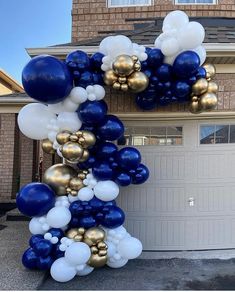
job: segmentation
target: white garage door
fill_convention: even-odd
[[[142,240],[145,250],[190,250],[213,249],[235,248],[235,121],[214,120],[213,122],[203,121],[183,121],[167,123],[152,122],[148,124],[147,122],[126,122],[126,144],[135,145],[141,152],[145,164],[150,168],[150,178],[145,184],[123,188],[119,197],[118,202],[126,213],[126,225],[130,233]]]

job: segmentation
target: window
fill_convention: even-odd
[[[107,6],[110,8],[115,7],[119,7],[136,6],[148,6],[152,5],[152,0],[107,0]]]
[[[161,146],[176,145],[182,145],[183,143],[183,128],[181,127],[144,127],[141,126],[137,127],[127,127],[125,130],[125,135],[119,139],[117,144],[120,145],[145,146],[146,145],[154,146],[155,145]]]
[[[201,4],[199,5],[208,4],[217,4],[217,0],[175,0],[175,4],[178,5],[176,4],[181,4],[185,5],[186,4],[190,5]]]
[[[235,125],[202,125],[200,128],[200,144],[222,144],[235,143]]]

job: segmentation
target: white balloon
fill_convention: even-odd
[[[113,261],[108,260],[107,265],[112,268],[120,268],[127,264],[128,260],[124,259],[120,259],[120,260],[115,261],[111,262]]]
[[[20,111],[17,118],[19,127],[21,132],[26,136],[29,138],[33,139],[40,140],[47,138],[48,132],[47,125],[49,124],[50,120],[56,117],[55,114],[49,111],[47,106],[43,104],[36,103],[32,103],[23,107]]]
[[[90,200],[94,197],[94,193],[92,189],[88,187],[84,187],[82,188],[78,191],[77,200],[85,201],[89,201]]]
[[[57,228],[61,228],[65,226],[70,222],[71,218],[71,214],[68,208],[67,208],[63,206],[60,206],[52,208],[46,215],[47,223],[52,227]]]
[[[48,110],[53,113],[57,114],[64,111],[64,109],[62,105],[62,102],[58,102],[60,103],[52,104],[48,104]]]
[[[199,55],[200,61],[200,65],[201,65],[205,62],[206,58],[206,49],[202,46],[200,46],[195,49],[192,50],[197,53]]]
[[[51,142],[55,143],[53,142],[56,141],[57,132],[55,131],[49,131],[48,134],[48,138]]]
[[[116,252],[117,252],[116,247],[112,242],[108,241],[104,242],[106,243],[108,247],[107,254],[108,258],[110,258],[114,256]]]
[[[91,255],[90,247],[86,244],[82,242],[74,242],[66,249],[65,254],[65,258],[68,263],[72,265],[79,265],[86,264],[88,261]]]
[[[161,49],[162,53],[166,56],[173,56],[179,52],[180,48],[179,44],[177,39],[173,37],[171,37],[166,39],[162,42],[161,47]]]
[[[163,22],[163,29],[162,27],[163,32],[173,29],[178,29],[184,26],[189,22],[189,18],[188,18],[187,14],[182,11],[178,10],[177,10],[170,12],[165,18]]]
[[[103,87],[99,85],[94,85],[94,90],[96,97],[97,100],[100,100],[104,98],[105,96],[105,91],[104,87]]]
[[[164,59],[164,63],[168,64],[173,65],[174,62],[178,54],[171,56],[165,56]]]
[[[67,98],[63,101],[62,105],[64,109],[65,112],[75,112],[77,110],[78,106],[78,104],[73,102],[70,98]]]
[[[80,271],[77,271],[77,275],[80,276],[85,276],[91,273],[94,269],[94,268],[88,265],[85,265],[84,269]]]
[[[71,280],[75,277],[76,273],[76,271],[75,267],[72,266],[67,263],[64,257],[57,259],[52,265],[50,271],[50,273],[53,279],[59,282],[66,282]]]
[[[63,113],[59,113],[58,118],[57,117],[58,124],[60,128],[60,130],[67,130],[73,132],[75,132],[81,128],[82,123],[79,119],[77,113],[73,112],[61,112]]]
[[[29,231],[33,234],[45,234],[46,231],[42,228],[42,226],[43,224],[39,222],[39,218],[38,217],[34,217],[30,220],[29,225]]]
[[[118,185],[114,182],[110,180],[105,180],[107,181],[100,181],[95,185],[94,189],[94,193],[97,198],[103,201],[111,201],[115,199],[118,195],[119,193],[119,189]]]
[[[201,45],[204,39],[205,35],[205,31],[203,27],[200,23],[196,22],[189,22],[186,26],[179,30],[178,39],[180,45],[182,49],[186,50],[189,49],[193,49]]]
[[[141,254],[143,247],[141,242],[137,238],[131,237],[126,237],[120,241],[117,247],[118,252],[121,256],[122,258],[127,259],[127,260],[136,258]]]
[[[80,87],[74,87],[71,91],[69,97],[73,102],[79,104],[85,102],[87,99],[87,92],[84,88]]]
[[[109,36],[105,38],[101,41],[101,42],[99,46],[99,52],[103,53],[105,55],[109,54],[108,53],[108,48],[111,44],[114,37],[113,36]]]

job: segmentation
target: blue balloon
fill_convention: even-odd
[[[151,69],[146,69],[142,71],[146,76],[150,79],[152,75],[152,73]]]
[[[89,101],[89,100],[79,105],[77,112],[80,119],[80,120],[86,124],[91,125],[100,123],[105,120],[106,115],[107,111],[107,105],[103,100],[99,101]]]
[[[95,196],[89,201],[89,205],[90,205],[92,209],[92,213],[96,213],[101,211],[103,209],[105,202],[104,202],[96,197]]]
[[[37,256],[41,256],[45,257],[49,255],[51,253],[52,249],[52,244],[49,240],[43,239],[35,243],[33,248]]]
[[[125,215],[122,209],[116,206],[105,207],[105,212],[102,220],[101,223],[104,227],[114,229],[112,228],[116,228],[120,226],[124,223],[125,219]]]
[[[81,74],[79,80],[75,79],[75,85],[78,86],[85,88],[90,85],[93,85],[94,84],[93,79],[93,73],[89,71],[86,71]]]
[[[90,66],[90,60],[88,56],[85,52],[78,50],[72,52],[66,56],[66,61],[65,59],[66,64],[70,67],[73,72],[73,70],[84,71],[89,70]]]
[[[186,51],[181,53],[176,57],[176,58],[173,64],[173,70],[175,75],[181,78],[185,78],[190,77],[196,73],[200,65],[200,59],[198,55],[198,54],[193,51]]]
[[[180,98],[182,98],[188,96],[191,92],[191,86],[189,85],[185,82],[181,81],[177,81],[176,83],[175,81],[174,88],[174,95]]]
[[[24,68],[22,74],[22,83],[25,90],[28,95],[38,101],[44,103],[52,104],[57,103],[63,100],[67,97],[71,90],[73,85],[73,82],[71,74],[65,63],[56,58],[52,56],[46,55],[43,55],[32,58]]]
[[[118,147],[114,144],[110,142],[104,142],[104,143],[98,146],[97,151],[97,157],[101,160],[109,160],[109,159],[114,157],[118,150]]]
[[[37,267],[37,260],[38,258],[36,254],[32,248],[28,248],[24,253],[22,257],[22,263],[26,268],[31,269],[36,269]]]
[[[102,202],[104,203],[104,207],[111,206],[116,206],[117,205],[115,200],[111,200],[113,201]]]
[[[47,231],[47,232],[51,234],[53,236],[51,237],[56,237],[60,240],[61,238],[65,236],[65,235],[62,229],[58,228],[52,228]]]
[[[131,147],[125,147],[120,150],[119,151],[116,156],[116,160],[118,164],[119,167],[125,169],[125,170],[136,169],[139,165],[141,161],[141,155],[139,151],[135,148]]]
[[[196,82],[197,78],[196,76],[192,76],[188,79],[184,81],[190,85],[192,85]]]
[[[78,162],[78,166],[80,169],[84,169],[86,170],[94,167],[95,163],[96,163],[96,159],[95,157],[90,155],[88,159],[86,161],[79,163]]]
[[[150,49],[152,50],[147,50],[147,53],[148,57],[147,61],[149,65],[150,66],[155,68],[160,66],[163,62],[164,58],[164,56],[160,49]]]
[[[30,247],[34,248],[34,245],[41,240],[44,239],[43,235],[39,234],[35,235],[32,235],[29,241],[29,243]]]
[[[37,260],[37,268],[40,270],[49,270],[54,261],[52,257],[50,256],[46,256],[48,257],[39,257]]]
[[[70,222],[69,223],[69,227],[72,228],[76,228],[80,227],[80,217],[72,217]]]
[[[79,222],[80,226],[80,227],[84,227],[86,229],[93,227],[94,227],[98,224],[97,223],[94,217],[90,215],[91,216],[85,216],[81,217]]]
[[[69,208],[70,212],[71,212],[72,216],[78,217],[89,214],[93,210],[87,201],[81,201],[79,200],[77,201],[72,202]]]
[[[113,115],[106,115],[106,116],[103,122],[97,129],[97,137],[103,140],[113,141],[116,140],[122,136],[124,132],[124,126],[120,119]]]
[[[196,73],[196,79],[205,78],[206,78],[206,72],[205,68],[201,67],[199,67]]]
[[[46,184],[37,182],[33,182],[33,183],[28,184],[21,188],[16,198],[16,200],[17,206],[21,213],[22,213],[27,216],[31,217],[36,216],[41,216],[46,214],[50,209],[54,207],[55,201],[55,194],[53,190]]]
[[[156,74],[158,78],[161,82],[164,82],[171,81],[172,75],[172,66],[168,64],[163,64],[156,70]]]
[[[93,54],[90,59],[91,68],[95,71],[99,71],[101,70],[102,60],[104,56],[102,53],[98,52],[94,54]]]
[[[124,172],[119,172],[115,177],[115,182],[119,185],[123,186],[127,186],[131,184],[131,176],[128,174]]]
[[[132,177],[132,183],[135,184],[141,184],[145,182],[149,177],[149,171],[147,167],[143,164],[140,164],[138,168],[136,169],[136,173],[134,177]]]
[[[148,69],[148,62],[146,61],[142,61],[141,64],[141,70],[142,72],[147,69]]]
[[[92,170],[92,172],[95,178],[99,180],[112,180],[113,178],[114,173],[112,168],[110,166],[108,162],[102,161],[104,162],[96,162]]]
[[[56,259],[63,257],[64,257],[65,252],[60,250],[59,248],[61,243],[60,242],[58,243],[53,245],[53,249],[51,255]]]
[[[136,96],[136,99],[135,100],[138,107],[144,110],[149,110],[154,109],[157,105],[157,99],[156,95],[142,96],[143,95],[139,96]]]
[[[105,74],[101,73],[93,73],[92,76],[93,80],[93,84],[104,85],[104,81],[103,76]]]

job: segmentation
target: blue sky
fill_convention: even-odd
[[[63,43],[70,42],[71,38],[71,18],[72,0],[0,0],[0,68],[1,68],[14,78],[21,83],[21,71],[30,58],[24,48],[43,47]]]

